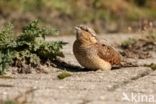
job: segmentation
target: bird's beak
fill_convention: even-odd
[[[75,30],[82,30],[77,26],[75,26]]]

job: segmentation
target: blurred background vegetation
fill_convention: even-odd
[[[153,26],[155,26],[156,24],[156,0],[0,0],[0,26],[1,26],[7,22],[10,22],[14,24],[17,31],[21,30],[22,27],[29,22],[37,18],[41,20],[43,24],[50,25],[51,25],[60,29],[62,35],[71,34],[72,34],[73,28],[75,25],[82,24],[88,24],[95,28],[96,32],[127,32],[129,28],[129,30],[136,30],[142,26],[142,24],[148,24],[147,22],[151,21]]]

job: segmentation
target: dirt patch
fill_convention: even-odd
[[[120,48],[122,49],[121,53],[124,57],[129,58],[133,58],[142,59],[151,58],[152,56],[152,52],[156,52],[156,43],[153,41],[146,40],[142,39],[134,40],[135,39],[130,39],[126,41],[121,44]]]

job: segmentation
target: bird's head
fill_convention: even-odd
[[[95,43],[97,42],[96,35],[95,31],[91,28],[89,26],[83,25],[79,25],[75,27],[76,32],[76,36],[77,40],[84,42]]]

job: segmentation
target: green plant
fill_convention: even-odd
[[[127,48],[136,43],[136,40],[132,38],[128,38],[128,39],[122,42],[121,45],[122,48]]]
[[[22,3],[24,11],[35,11],[33,12],[37,11],[41,11],[43,7],[45,7],[43,0],[37,0],[29,1],[31,0],[27,1],[29,0],[23,0]]]
[[[144,65],[148,67],[149,67],[153,70],[156,70],[156,64],[152,63],[149,65]]]
[[[7,100],[2,103],[3,104],[19,104],[15,101],[11,100]]]
[[[45,41],[45,36],[51,34],[51,35],[55,35],[54,29],[44,28],[39,25],[39,21],[38,20],[34,20],[36,21],[33,21],[25,27],[24,27],[22,32],[17,38],[14,34],[13,36],[14,33],[12,32],[13,26],[9,24],[10,25],[5,26],[5,27],[0,33],[0,74],[3,74],[9,65],[13,65],[22,68],[24,68],[25,65],[29,65],[33,67],[37,66],[43,62],[47,61],[48,60],[54,60],[58,57],[56,56],[63,56],[63,53],[61,52],[62,46],[65,44],[61,41]]]
[[[15,39],[12,31],[13,27],[13,25],[9,24],[7,24],[4,29],[3,27],[2,30],[0,32],[0,74],[2,74],[6,71],[4,70],[7,69],[9,65],[12,61],[13,51],[13,47],[15,46],[15,42],[14,39]]]
[[[9,53],[8,51],[5,55],[4,51],[0,51],[0,75],[4,73],[6,71],[4,70],[8,68],[10,63],[11,63],[11,58],[9,54]]]
[[[156,42],[156,30],[151,30],[153,31],[149,31],[146,36],[147,39],[151,41]]]
[[[72,76],[72,74],[68,72],[65,71],[61,73],[57,76],[59,79],[64,79],[64,78]]]

